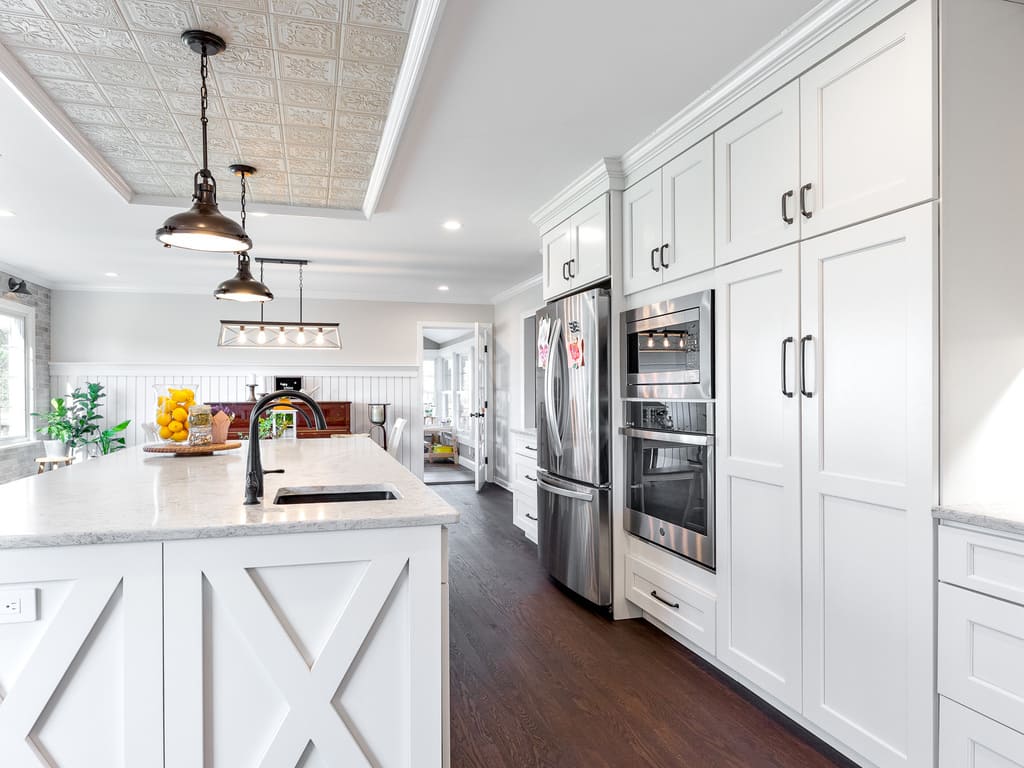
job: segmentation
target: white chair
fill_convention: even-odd
[[[393,457],[398,458],[398,451],[403,433],[408,422],[406,418],[397,418],[394,422],[388,435],[387,442],[387,450]]]

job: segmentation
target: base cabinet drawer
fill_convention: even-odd
[[[944,697],[940,697],[939,726],[939,768],[1024,768],[1024,735]]]
[[[1024,605],[1024,541],[1018,539],[958,528],[940,524],[938,531],[939,546],[938,557],[939,580],[971,589]]]
[[[527,539],[535,543],[537,542],[537,504],[535,495],[531,495],[524,492],[516,491],[513,495],[513,523],[523,531]]]
[[[716,647],[716,601],[715,597],[696,586],[680,580],[643,560],[627,554],[626,561],[626,598],[676,632],[710,653],[714,654]]]
[[[512,459],[512,473],[511,482],[512,490],[516,493],[522,493],[535,496],[536,492],[537,467],[535,457],[513,454]]]
[[[536,437],[528,434],[512,433],[512,453],[527,456],[531,456],[536,460],[537,448],[537,442]]]
[[[1024,607],[946,584],[939,584],[938,598],[938,687],[939,693],[1016,730],[1024,732]]]

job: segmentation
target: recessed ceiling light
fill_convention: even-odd
[[[448,220],[443,223],[443,228],[449,231],[456,231],[461,229],[462,225],[460,221],[452,219],[453,220]]]
[[[445,285],[438,285],[437,290],[444,292],[448,291],[449,290],[449,286]]]
[[[13,211],[5,209],[0,209],[0,217],[12,217],[16,215]]]
[[[116,278],[120,275],[116,272],[105,272],[104,275],[109,278]]]

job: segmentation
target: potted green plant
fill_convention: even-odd
[[[84,389],[78,386],[71,395],[70,419],[71,429],[70,436],[67,441],[69,447],[79,459],[91,458],[96,455],[106,455],[126,447],[123,433],[131,422],[127,420],[107,429],[100,429],[101,416],[100,408],[106,396],[103,385],[93,382],[87,382]]]
[[[48,439],[43,441],[46,456],[55,458],[67,456],[69,448],[68,444],[72,437],[73,429],[71,418],[71,413],[64,398],[53,398],[51,402],[51,410],[45,414],[33,413],[31,415],[44,421],[44,425],[36,429],[38,433],[46,435]]]

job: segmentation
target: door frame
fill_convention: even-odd
[[[416,409],[410,431],[412,435],[417,435],[421,446],[425,436],[422,404],[424,351],[423,344],[425,330],[433,328],[442,329],[460,329],[472,334],[477,324],[490,326],[490,348],[488,352],[488,376],[487,399],[488,405],[486,409],[487,429],[486,445],[488,458],[494,456],[494,401],[493,380],[494,322],[466,321],[434,321],[422,320],[417,322],[416,337],[417,388],[419,393],[419,407]],[[485,479],[486,483],[493,483],[494,462],[487,461]],[[422,479],[423,473],[423,460],[416,463],[418,476]]]

